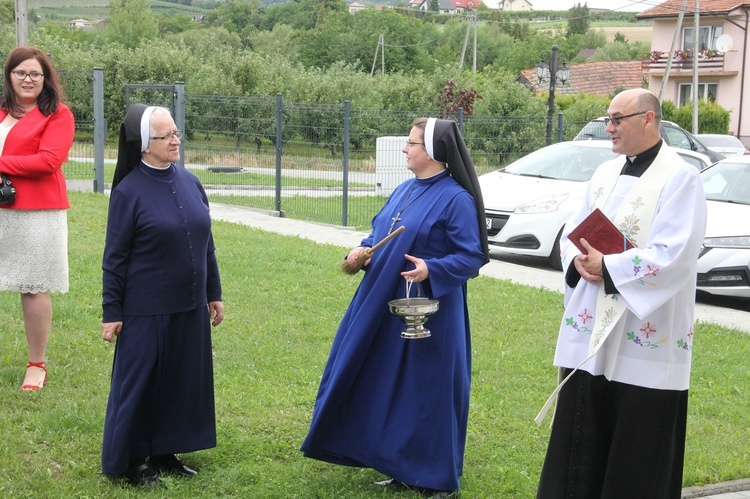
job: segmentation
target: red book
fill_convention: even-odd
[[[588,253],[579,242],[582,237],[594,248],[606,255],[620,253],[635,246],[632,243],[603,213],[599,208],[596,208],[575,228],[571,232],[567,238],[584,254]]]

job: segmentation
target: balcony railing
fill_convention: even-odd
[[[642,59],[642,72],[662,72],[666,70],[669,54],[668,52],[657,52],[646,53]],[[724,53],[713,53],[699,54],[697,59],[699,71],[724,71]],[[677,51],[672,60],[672,70],[693,70],[694,58],[691,52]]]

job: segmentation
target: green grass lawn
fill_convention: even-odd
[[[336,329],[360,278],[339,272],[342,248],[218,221],[213,228],[222,275],[227,320],[213,331],[218,440],[217,448],[182,456],[187,463],[201,471],[191,482],[167,477],[168,491],[147,493],[151,497],[335,498],[419,497],[411,492],[393,493],[377,489],[370,483],[383,477],[375,471],[335,466],[303,458],[298,450],[307,430],[319,379]],[[0,293],[0,470],[0,497],[141,497],[144,492],[111,483],[98,473],[102,432],[114,347],[100,339],[101,263],[108,198],[97,194],[72,193],[69,215],[70,293],[54,296],[53,333],[48,351],[49,383],[40,393],[20,392],[26,353],[18,294]],[[479,276],[468,283],[473,335],[473,383],[462,497],[476,498],[528,498],[534,495],[550,429],[536,427],[532,420],[554,386],[556,375],[551,363],[562,307],[561,294]],[[709,324],[698,324],[696,331],[684,486],[748,477],[750,425],[747,415],[750,399],[750,335]],[[648,425],[648,413],[633,425]]]

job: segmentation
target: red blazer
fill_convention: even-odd
[[[58,104],[57,112],[45,117],[36,107],[14,125],[8,134],[0,158],[0,173],[6,173],[16,189],[15,202],[8,204],[0,204],[0,208],[32,210],[69,208],[66,183],[61,168],[68,158],[68,153],[72,145],[75,131],[75,122],[73,114],[65,104]],[[0,122],[9,114],[4,110],[0,110]]]

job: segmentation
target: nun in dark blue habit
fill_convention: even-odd
[[[215,447],[216,435],[211,337],[210,328],[219,324],[224,317],[220,279],[212,234],[207,197],[197,177],[174,163],[179,159],[180,133],[167,109],[134,104],[128,111],[120,129],[118,157],[111,193],[103,261],[103,305],[102,338],[110,342],[116,341],[110,392],[105,421],[102,454],[103,474],[122,477],[133,485],[162,486],[159,473],[167,473],[188,478],[198,473],[184,464],[175,454]]]
[[[403,225],[406,229],[375,252],[363,268],[365,273],[336,334],[315,402],[310,430],[301,448],[305,456],[337,464],[373,468],[391,478],[377,484],[413,487],[425,492],[438,494],[458,490],[463,467],[469,405],[471,365],[470,327],[467,305],[467,283],[489,259],[484,208],[476,172],[455,121],[421,118],[415,120],[403,151],[407,157],[407,166],[416,176],[398,186],[380,212],[373,218],[371,234],[346,257],[355,266],[357,255]],[[401,319],[389,312],[388,301],[405,297],[409,280],[412,297],[421,286],[421,296],[439,300],[439,310],[427,320],[431,338],[403,339],[400,334],[405,327]]]

